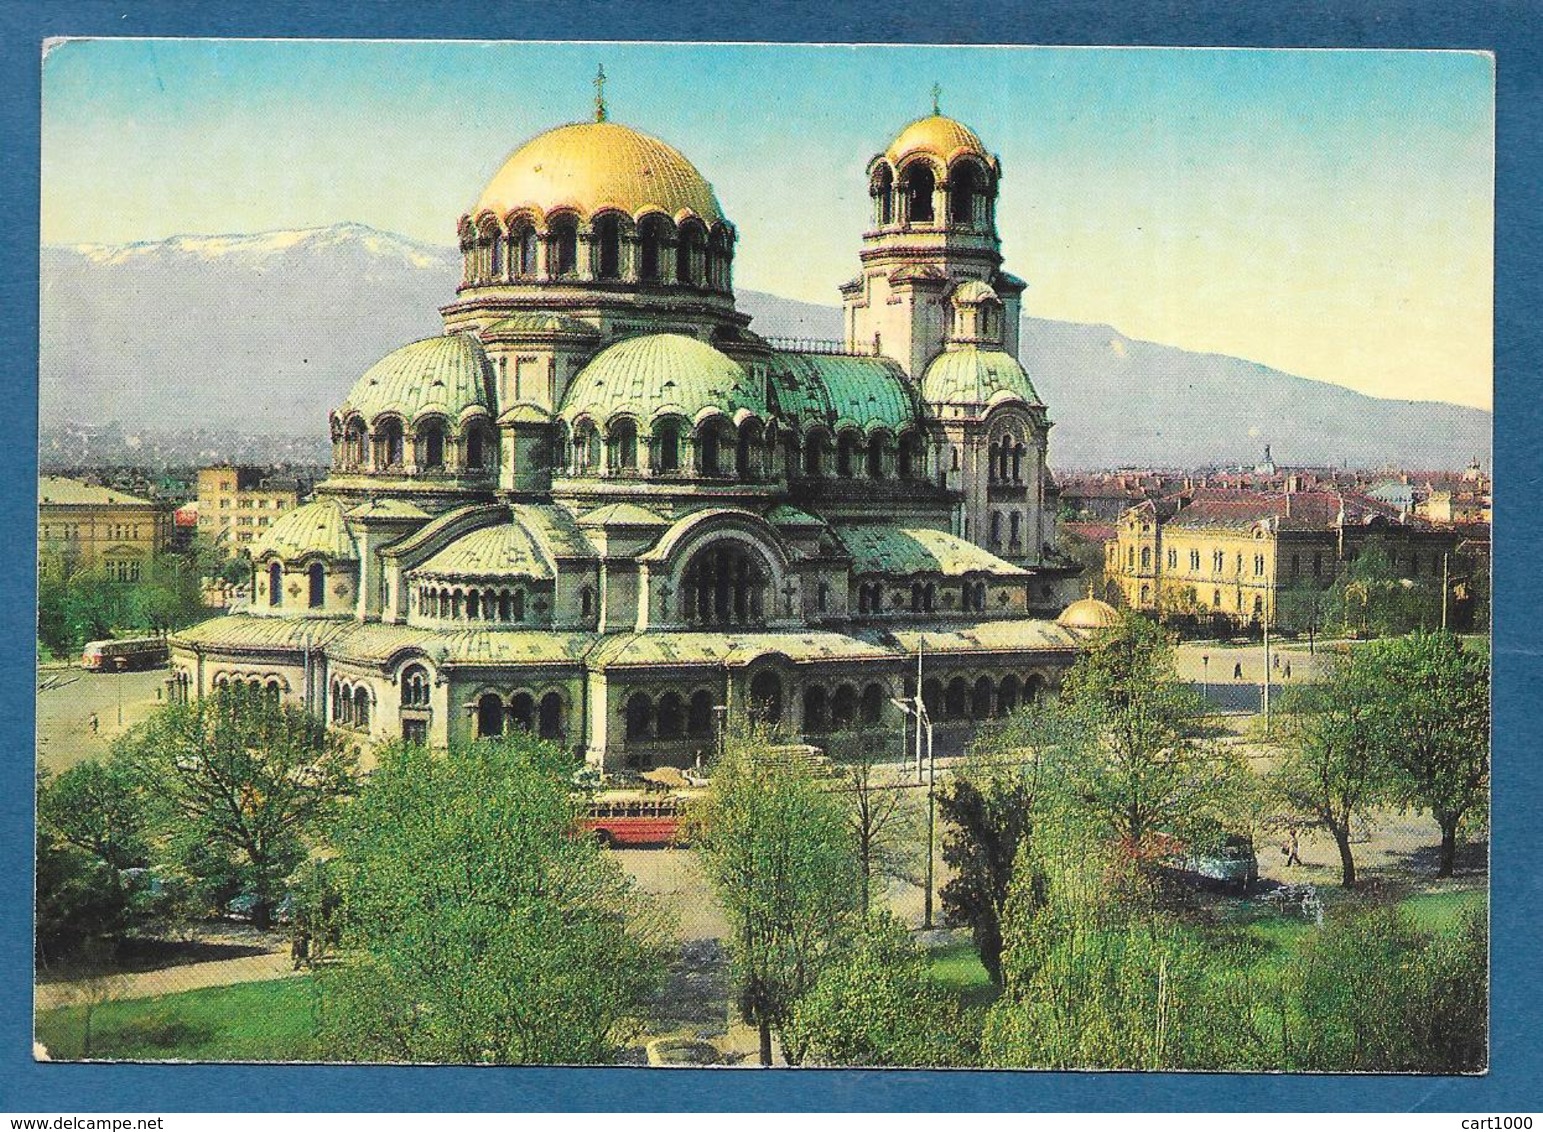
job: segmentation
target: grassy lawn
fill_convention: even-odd
[[[92,1019],[92,1058],[136,1060],[259,1061],[310,1060],[317,1058],[312,1037],[312,996],[309,976],[303,976],[109,1003],[97,1008]],[[78,1005],[39,1012],[36,1017],[36,1036],[58,1060],[80,1058],[83,1035],[83,1010]]]
[[[1447,932],[1458,926],[1464,914],[1473,909],[1484,909],[1487,899],[1486,889],[1478,888],[1418,894],[1407,898],[1400,902],[1400,906],[1421,930],[1432,932]]]
[[[967,940],[948,944],[929,952],[930,976],[938,985],[958,996],[962,1005],[973,1007],[987,1007],[998,997],[999,990],[990,980],[973,943]]]

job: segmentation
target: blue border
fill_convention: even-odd
[[[1535,1030],[1541,988],[1532,964],[1540,905],[1539,724],[1527,708],[1538,679],[1539,532],[1521,517],[1530,487],[1543,482],[1539,456],[1543,404],[1533,384],[1540,368],[1540,107],[1543,66],[1535,7],[1527,2],[1369,0],[1291,5],[1220,0],[1124,5],[1085,0],[985,4],[938,0],[928,6],[795,4],[770,0],[568,4],[484,3],[202,5],[171,0],[158,3],[0,0],[7,96],[0,105],[0,136],[6,144],[0,286],[11,410],[0,416],[0,523],[24,544],[0,563],[0,630],[6,643],[0,737],[0,860],[0,1111],[224,1111],[238,1106],[267,1111],[778,1110],[1168,1110],[1517,1112],[1537,1108],[1543,1060]],[[39,89],[41,39],[58,34],[321,37],[729,39],[759,41],[1208,45],[1319,47],[1443,47],[1493,50],[1498,55],[1496,502],[1504,534],[1496,546],[1493,1043],[1491,1074],[1471,1079],[804,1071],[663,1073],[634,1070],[428,1069],[36,1065],[30,1061],[30,929],[32,837],[34,577],[27,533],[35,529]]]

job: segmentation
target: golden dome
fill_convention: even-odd
[[[885,152],[885,156],[892,165],[898,167],[907,156],[918,151],[926,153],[940,160],[945,166],[961,154],[972,154],[991,166],[993,159],[976,134],[961,123],[948,117],[936,114],[912,122],[898,135]]]
[[[545,214],[562,207],[572,208],[587,217],[606,207],[618,208],[637,219],[645,210],[659,209],[676,219],[691,213],[710,225],[724,218],[712,187],[678,150],[658,139],[610,121],[573,123],[544,132],[515,150],[485,188],[471,215],[491,212],[501,218],[522,207],[534,208]]]
[[[1119,622],[1119,613],[1110,605],[1091,596],[1074,602],[1067,606],[1057,619],[1057,624],[1065,628],[1073,629],[1096,630],[1111,627]]]

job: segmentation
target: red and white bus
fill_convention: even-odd
[[[604,845],[611,847],[669,846],[682,844],[686,797],[679,793],[659,794],[630,790],[600,792],[588,800],[578,822],[579,828]]]
[[[91,641],[82,648],[81,668],[91,671],[121,671],[154,668],[166,664],[169,659],[169,650],[165,640],[159,636],[123,639]]]

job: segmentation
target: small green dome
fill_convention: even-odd
[[[286,562],[293,562],[313,555],[336,561],[357,561],[357,549],[347,530],[342,502],[336,499],[323,498],[294,509],[278,519],[254,542],[251,553],[254,561],[273,555]]]
[[[677,414],[692,420],[705,409],[717,409],[731,416],[744,409],[763,416],[768,412],[764,393],[738,363],[710,345],[682,334],[658,334],[629,338],[607,347],[577,374],[567,391],[560,415],[570,423],[584,415],[603,423],[622,413],[646,423],[663,414]]]
[[[440,414],[456,422],[470,409],[480,408],[493,416],[494,386],[492,367],[479,341],[468,334],[455,334],[422,340],[399,348],[375,364],[359,379],[338,411],[339,419],[358,412],[367,422],[384,413],[395,413],[408,422],[429,414]]]
[[[413,575],[484,580],[518,577],[550,579],[554,572],[538,539],[520,523],[512,521],[476,530],[452,542],[413,571]]]
[[[922,397],[930,403],[989,405],[1012,399],[1020,400],[1030,405],[1042,404],[1021,362],[1004,351],[984,349],[971,345],[951,347],[933,360],[927,369],[922,384]]]

